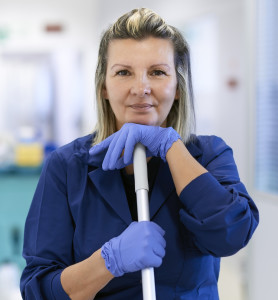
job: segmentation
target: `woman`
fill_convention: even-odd
[[[45,164],[34,197],[26,223],[25,233],[24,254],[27,264],[21,279],[22,299],[142,299],[141,274],[140,270],[147,267],[155,267],[156,290],[157,299],[218,299],[217,282],[219,273],[220,257],[234,254],[248,243],[258,223],[258,211],[239,178],[231,149],[217,136],[193,136],[194,114],[188,46],[177,29],[168,25],[156,14],[148,9],[137,9],[124,15],[104,33],[100,45],[96,79],[98,122],[94,134],[78,139],[54,152]],[[151,222],[137,222],[136,206],[133,177],[132,155],[135,145],[139,141],[147,147]]]

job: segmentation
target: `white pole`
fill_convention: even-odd
[[[134,154],[134,168],[135,186],[135,190],[137,199],[137,203],[138,221],[150,221],[149,208],[148,193],[149,189],[148,180],[147,168],[146,153],[146,149],[142,144],[138,143],[135,147]],[[156,298],[155,288],[154,269],[152,268],[147,268],[142,270],[142,276],[143,298],[145,300],[155,300]]]

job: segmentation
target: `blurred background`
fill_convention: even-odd
[[[191,0],[153,1],[141,0],[0,0],[0,300],[21,300],[18,287],[19,277],[25,263],[21,255],[25,220],[45,157],[54,149],[80,136],[90,133],[96,121],[95,113],[94,76],[100,33],[125,12],[138,7],[148,7],[156,11],[169,23],[179,28],[189,42],[192,54],[193,80],[196,102],[197,134],[212,134],[220,136],[233,148],[240,175],[259,208],[261,221],[253,239],[247,247],[234,256],[223,259],[219,283],[221,300],[246,300],[277,299],[278,239],[274,229],[278,227],[278,20],[278,0]]]

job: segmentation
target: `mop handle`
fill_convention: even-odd
[[[135,146],[134,153],[134,166],[135,188],[137,203],[138,221],[150,221],[149,208],[148,193],[149,189],[148,180],[147,168],[146,155],[146,150],[144,146],[140,143]],[[143,298],[145,300],[155,300],[156,298],[155,288],[154,269],[152,268],[147,268],[142,270],[142,276]]]

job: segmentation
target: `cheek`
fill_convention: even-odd
[[[112,82],[114,83],[109,83],[107,86],[106,95],[107,93],[107,99],[111,100],[111,101],[120,103],[125,98],[123,97],[127,95],[128,89],[125,85],[120,82]]]
[[[177,84],[176,80],[170,80],[172,79],[162,82],[164,83],[159,85],[161,86],[157,86],[157,87],[161,94],[166,94],[164,95],[171,98],[174,97],[175,99],[175,95],[177,91]]]
[[[161,100],[162,98],[165,105],[165,106],[169,106],[171,107],[176,97],[176,87],[171,86],[167,86],[160,90]]]
[[[123,99],[120,94],[116,94],[114,95],[110,94],[109,96],[110,96],[108,101],[109,101],[111,108],[114,113],[116,117],[117,118],[121,118],[122,114],[123,115],[125,107],[124,107],[122,99]]]
[[[120,107],[117,101],[116,102],[114,98],[112,101],[110,99],[109,102],[111,107],[114,113],[114,114],[118,114],[120,110]]]

